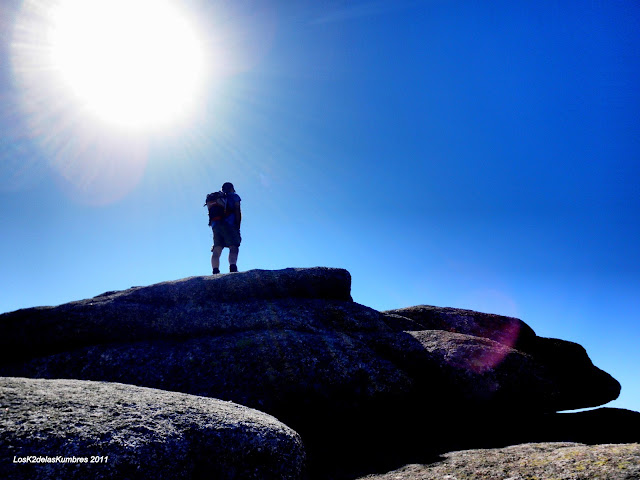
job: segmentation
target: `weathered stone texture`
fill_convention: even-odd
[[[267,414],[235,404],[214,399],[114,383],[16,378],[0,378],[0,385],[0,477],[4,479],[25,479],[29,480],[147,478],[172,480],[202,478],[231,479],[243,478],[280,480],[301,478],[305,459],[302,441],[295,432]],[[30,464],[19,461],[30,456],[60,458],[83,457],[100,457],[98,463],[80,464],[63,462]]]

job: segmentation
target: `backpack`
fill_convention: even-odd
[[[207,195],[205,202],[205,206],[210,202],[216,202],[208,208],[209,222],[209,227],[214,222],[222,220],[230,215],[227,211],[227,194],[220,192],[214,192]]]

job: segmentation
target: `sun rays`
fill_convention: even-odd
[[[149,138],[189,127],[206,96],[210,58],[204,42],[191,19],[169,0],[59,0],[51,2],[32,0],[25,2],[15,26],[12,44],[12,64],[16,85],[21,94],[20,106],[28,135],[38,142],[50,164],[69,188],[89,203],[108,203],[131,191],[142,176],[146,163]]]

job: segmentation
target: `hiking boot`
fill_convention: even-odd
[[[230,264],[230,271],[231,273],[238,272],[238,269],[236,264]]]
[[[216,275],[214,274],[220,274],[220,270],[218,268],[214,268],[212,274]]]

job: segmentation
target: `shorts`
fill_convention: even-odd
[[[215,223],[212,227],[214,242],[214,247],[228,247],[235,246],[239,247],[241,243],[241,239],[240,230],[233,225],[232,225],[223,221]]]

